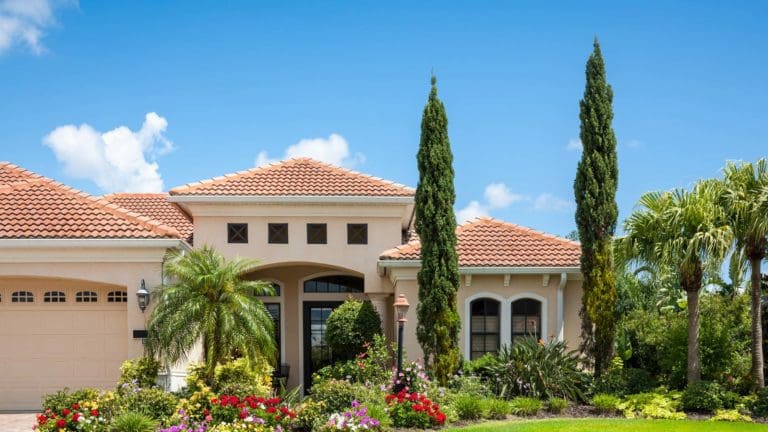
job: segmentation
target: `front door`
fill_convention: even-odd
[[[304,357],[304,388],[307,392],[311,387],[312,383],[311,379],[312,373],[317,371],[323,367],[331,364],[333,360],[330,348],[327,344],[325,336],[326,326],[326,322],[331,312],[343,302],[304,302],[303,311]]]

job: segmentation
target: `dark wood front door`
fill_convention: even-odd
[[[332,352],[327,344],[325,336],[326,322],[332,310],[342,304],[342,302],[304,302],[303,307],[304,363],[303,367],[305,392],[311,388],[312,382],[312,373],[332,363],[333,359]]]

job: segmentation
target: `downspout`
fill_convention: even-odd
[[[562,272],[560,276],[560,282],[557,291],[557,341],[564,341],[564,289],[566,285],[568,277],[566,272]]]

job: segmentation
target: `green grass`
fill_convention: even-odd
[[[481,424],[467,427],[452,429],[452,431],[479,432],[542,432],[546,431],[577,432],[609,431],[614,432],[704,432],[737,432],[768,431],[768,424],[711,422],[679,420],[638,420],[616,419],[555,419],[553,420],[532,420],[526,421],[520,420],[501,422],[488,422]]]

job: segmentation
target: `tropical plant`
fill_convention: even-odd
[[[726,212],[727,219],[733,231],[735,242],[734,256],[738,261],[730,266],[738,268],[739,264],[748,262],[750,269],[751,304],[752,362],[751,375],[757,390],[765,386],[764,377],[763,342],[761,313],[761,264],[768,253],[768,174],[768,160],[760,159],[755,164],[743,162],[739,163],[728,162],[724,170],[723,189],[720,197],[722,205]]]
[[[433,75],[428,101],[424,109],[421,126],[421,136],[417,159],[419,171],[419,179],[415,196],[415,229],[421,239],[421,266],[418,274],[417,339],[423,351],[425,363],[439,383],[444,386],[460,366],[460,355],[458,343],[460,320],[457,308],[457,293],[459,285],[458,259],[456,249],[456,223],[454,209],[455,198],[453,160],[447,129],[448,123],[444,105],[437,96],[436,79]]]
[[[582,371],[579,364],[580,360],[578,353],[573,351],[567,352],[565,342],[557,341],[546,343],[537,341],[533,338],[525,338],[517,341],[511,346],[504,345],[499,353],[499,363],[492,367],[493,375],[497,376],[501,386],[500,396],[507,398],[518,396],[528,396],[538,398],[547,398],[562,397],[572,400],[584,400],[586,387],[589,381],[588,375]]]
[[[556,414],[560,414],[568,408],[568,400],[561,398],[552,398],[547,401],[547,408],[551,413]]]
[[[127,360],[123,362],[120,368],[121,375],[118,381],[118,389],[125,384],[131,384],[142,388],[155,386],[160,366],[156,359],[146,356],[131,360]]]
[[[332,311],[326,322],[326,340],[337,360],[350,360],[365,350],[365,345],[372,342],[375,336],[381,334],[381,318],[369,300],[361,301],[350,297],[341,305]]]
[[[496,420],[505,419],[510,412],[511,407],[508,401],[501,399],[492,399],[486,399],[486,412],[485,417],[489,419],[494,419]]]
[[[680,284],[687,295],[688,325],[688,356],[687,375],[688,383],[701,380],[701,367],[699,359],[699,296],[706,273],[712,274],[717,272],[730,248],[732,237],[732,230],[725,222],[723,209],[717,202],[717,188],[707,180],[696,184],[692,191],[681,190],[645,193],[640,199],[639,208],[625,221],[626,236],[617,239],[616,244],[622,256],[633,262],[668,271],[670,267],[679,273]]]
[[[510,410],[513,414],[521,416],[533,416],[537,414],[541,409],[543,404],[540,399],[531,397],[516,397],[510,401]]]
[[[606,80],[605,66],[599,43],[595,38],[594,48],[586,64],[586,84],[583,98],[580,102],[580,138],[583,148],[574,183],[574,191],[577,207],[575,216],[581,247],[581,272],[584,276],[581,314],[582,322],[582,348],[594,362],[596,377],[609,367],[612,356],[616,319],[614,309],[617,299],[617,292],[611,243],[616,227],[618,210],[615,198],[618,182],[618,164],[616,150],[616,139],[612,126],[613,113],[612,108],[613,91]]]
[[[147,351],[167,363],[175,363],[188,355],[201,339],[206,382],[213,383],[216,366],[234,356],[242,356],[255,364],[262,357],[273,359],[276,353],[272,318],[262,302],[253,296],[273,294],[271,284],[259,281],[246,280],[243,276],[255,269],[256,261],[240,258],[229,261],[208,245],[183,254],[175,253],[166,263],[165,272],[174,281],[170,284],[160,287],[157,294],[158,303],[153,311],[148,324]]]
[[[121,414],[113,420],[110,430],[112,432],[154,432],[157,427],[157,422],[153,419],[141,413],[133,412],[128,411]]]
[[[700,381],[692,383],[684,390],[681,402],[685,411],[702,412],[713,412],[724,407],[722,399],[723,391],[722,387],[713,382]]]
[[[638,417],[656,419],[682,419],[686,418],[685,413],[679,412],[681,396],[679,392],[667,392],[663,391],[647,392],[629,395],[617,406],[627,418],[634,418]]]
[[[604,414],[610,414],[614,413],[619,410],[620,399],[616,396],[609,394],[601,393],[593,396],[592,401],[592,405],[597,413]]]
[[[391,369],[392,361],[387,340],[385,336],[378,334],[373,337],[373,341],[365,344],[364,349],[354,360],[336,362],[321,369],[313,375],[312,383],[318,384],[331,379],[340,380],[346,380],[352,382],[378,386],[392,384],[392,373]]]

